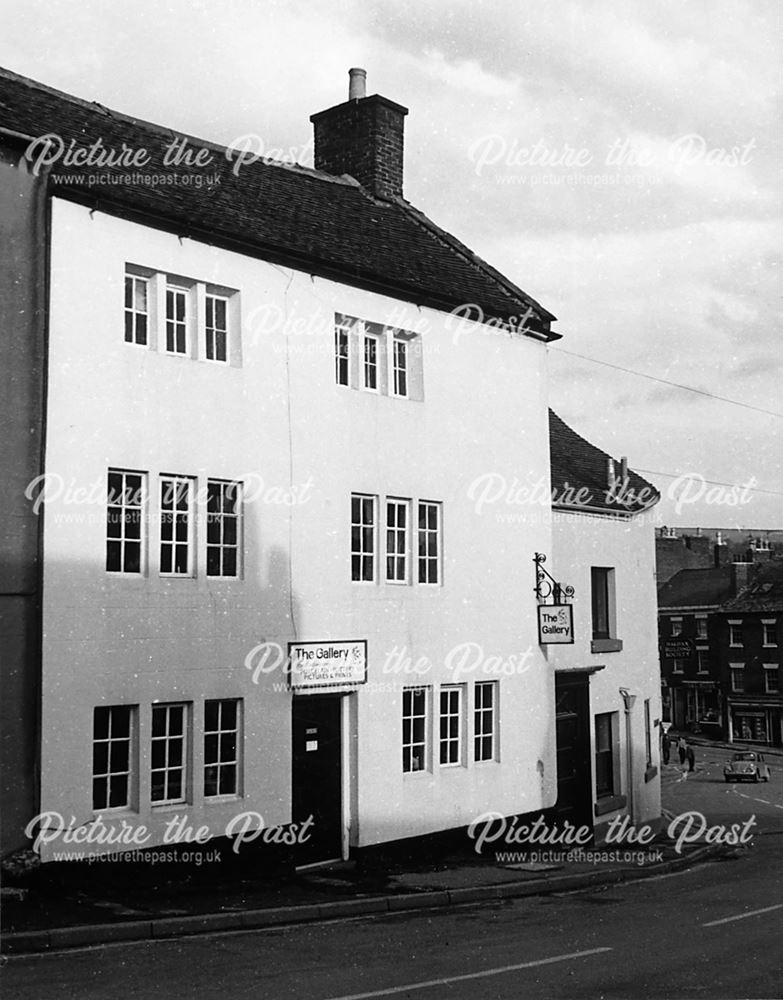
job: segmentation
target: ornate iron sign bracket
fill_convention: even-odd
[[[540,603],[546,604],[551,596],[553,605],[561,605],[571,600],[575,592],[573,586],[560,584],[542,565],[546,560],[546,555],[542,553],[535,553],[534,558],[536,569],[536,580],[535,593]]]

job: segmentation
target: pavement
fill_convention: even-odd
[[[399,864],[368,870],[351,861],[307,869],[277,879],[264,878],[188,877],[162,884],[111,886],[95,867],[95,879],[68,890],[41,887],[3,890],[1,951],[5,954],[44,952],[122,941],[137,941],[322,921],[407,910],[427,909],[509,898],[571,892],[579,889],[647,878],[689,867],[727,852],[725,847],[690,845],[678,853],[664,828],[643,851],[636,845],[556,846],[516,845],[516,856],[487,853],[482,857],[467,848],[431,863]],[[680,768],[670,765],[663,767],[663,779],[680,773]]]

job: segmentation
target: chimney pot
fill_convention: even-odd
[[[366,93],[366,70],[359,68],[351,68],[349,71],[349,101],[365,99]]]

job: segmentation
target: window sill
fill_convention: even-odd
[[[608,638],[604,639],[595,639],[591,640],[591,653],[617,652],[623,650],[623,644],[622,640],[614,638]]]
[[[598,800],[595,804],[594,809],[594,813],[596,817],[624,808],[626,804],[626,795],[614,795],[612,796],[607,796]]]
[[[658,767],[653,765],[646,769],[644,778],[646,784],[658,775]]]

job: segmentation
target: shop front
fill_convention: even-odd
[[[783,744],[783,701],[773,704],[757,702],[740,702],[730,699],[728,704],[729,720],[729,741],[734,742],[744,742],[779,746]]]

